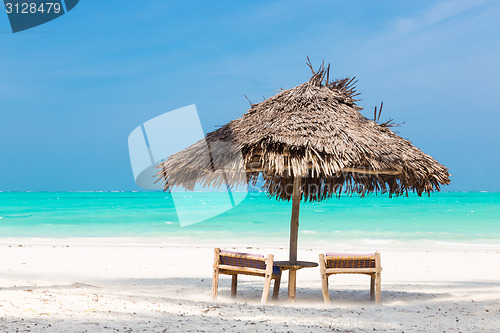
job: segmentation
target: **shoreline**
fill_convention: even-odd
[[[269,248],[288,248],[288,239],[271,240],[264,238],[258,239],[241,237],[229,240],[225,237],[217,239],[208,239],[200,237],[172,237],[150,236],[124,237],[120,236],[112,237],[102,237],[56,237],[52,238],[42,237],[0,237],[0,247],[7,245],[14,246],[26,244],[33,245],[56,245],[61,246],[65,245],[88,246],[110,246],[181,247],[194,243],[199,247],[238,247]],[[500,251],[500,243],[486,243],[482,240],[468,242],[458,241],[446,241],[430,239],[404,240],[378,239],[347,239],[341,242],[337,241],[303,239],[299,236],[299,248],[329,251],[333,247],[340,251],[352,252],[358,250],[399,250],[422,251],[430,250],[451,251],[459,250],[478,251]]]

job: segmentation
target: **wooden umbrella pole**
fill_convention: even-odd
[[[301,195],[301,179],[295,176],[293,185],[292,202],[292,213],[291,217],[290,238],[289,260],[292,264],[297,262],[297,250],[298,236],[299,218],[299,214]],[[288,297],[290,301],[294,302],[296,294],[296,267],[290,267],[289,272]]]
[[[295,176],[293,185],[292,204],[291,224],[290,229],[290,239],[289,258],[290,262],[297,262],[297,248],[298,236],[299,218],[299,214],[301,195],[301,179]]]

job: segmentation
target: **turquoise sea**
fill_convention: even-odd
[[[183,227],[179,223],[171,194],[160,192],[0,192],[0,237],[6,238],[27,237],[55,238],[74,237],[185,237],[204,239],[211,237],[238,238],[258,238],[267,237],[284,240],[288,238],[291,203],[277,201],[264,193],[252,192],[237,206],[205,221]],[[352,239],[413,240],[426,239],[438,241],[500,243],[500,192],[472,193],[449,192],[420,197],[414,195],[390,198],[386,195],[370,196],[363,198],[356,196],[344,196],[319,203],[302,203],[300,214],[300,237],[310,239]],[[225,193],[185,192],[183,208],[197,212],[205,203],[217,208]]]

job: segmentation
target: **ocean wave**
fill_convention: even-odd
[[[11,215],[4,217],[6,218],[8,217],[10,219],[18,219],[18,218],[20,219],[30,217],[34,215],[32,214],[22,214],[18,215]]]

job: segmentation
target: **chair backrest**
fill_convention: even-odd
[[[266,258],[262,255],[258,254],[254,254],[234,252],[217,249],[215,249],[215,255],[219,257],[219,260],[215,259],[220,263],[218,264],[237,267],[242,267],[253,268],[257,269],[266,270]]]
[[[342,254],[326,253],[325,258],[325,265],[327,269],[332,268],[375,268],[380,267],[380,264],[377,265],[377,261],[380,257],[380,253],[368,254]]]

